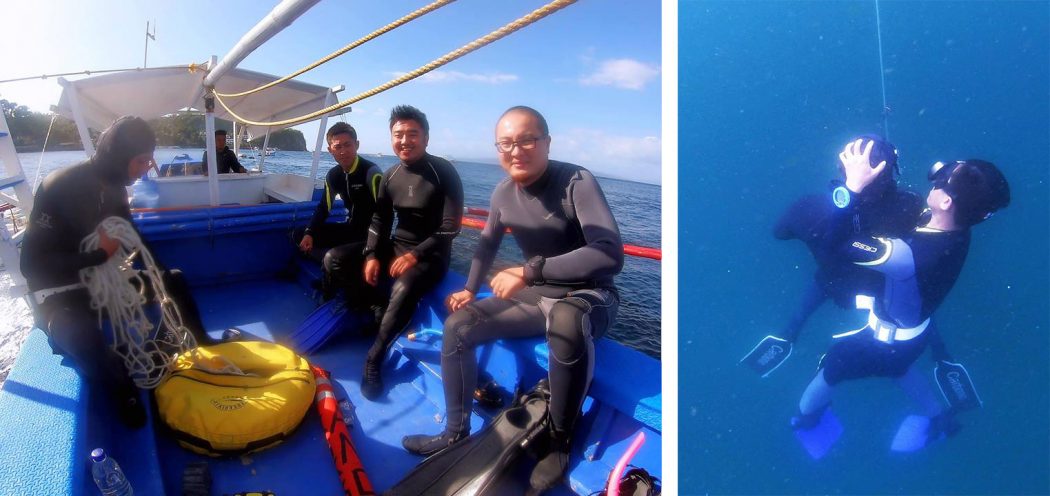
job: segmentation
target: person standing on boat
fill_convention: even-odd
[[[382,176],[382,172],[376,164],[358,155],[359,144],[356,131],[350,124],[339,122],[330,127],[326,134],[328,149],[338,164],[326,173],[324,195],[318,204],[310,223],[303,233],[296,236],[301,251],[322,262],[325,277],[322,286],[327,300],[339,286],[347,290],[346,297],[351,306],[364,309],[380,303],[372,286],[363,283],[362,270],[364,260],[362,254],[368,235],[368,228],[375,212],[376,198]],[[342,198],[349,215],[344,222],[332,223],[326,222],[337,196]]]
[[[869,312],[867,325],[861,329],[836,335],[836,340],[819,364],[817,373],[807,387],[799,403],[799,414],[791,420],[796,434],[811,453],[825,451],[842,430],[825,428],[837,423],[829,408],[834,387],[845,381],[869,377],[892,377],[923,409],[922,429],[912,428],[915,423],[904,423],[894,442],[894,449],[916,449],[943,436],[954,434],[959,428],[951,410],[946,410],[913,365],[930,342],[933,329],[931,317],[954,285],[963,267],[969,248],[972,228],[1009,204],[1010,194],[1007,180],[994,164],[979,159],[934,164],[927,175],[933,186],[925,199],[931,215],[906,235],[899,238],[874,237],[854,232],[852,219],[859,206],[853,198],[862,195],[877,179],[888,163],[884,160],[872,166],[872,140],[857,139],[839,155],[847,180],[830,195],[837,211],[825,225],[818,250],[843,259],[882,276],[884,287],[873,297],[857,299],[857,306]]]
[[[132,427],[145,424],[145,412],[121,358],[106,345],[99,323],[98,311],[92,309],[88,291],[80,283],[80,269],[102,264],[118,250],[118,241],[109,237],[98,227],[105,218],[116,216],[132,222],[126,187],[151,168],[156,142],[155,134],[144,119],[126,116],[118,119],[99,136],[95,154],[85,162],[50,173],[37,190],[22,248],[20,264],[33,300],[39,302],[34,309],[37,325],[47,333],[53,350],[71,358],[90,382],[108,393],[123,421]],[[178,307],[186,325],[200,345],[212,342],[205,332],[197,307],[179,271],[166,271],[163,282]],[[80,252],[80,241],[97,230],[100,237],[99,248],[91,252]]]
[[[215,137],[217,161],[217,170],[219,174],[232,173],[246,173],[247,171],[240,163],[235,153],[226,145],[227,133],[225,130],[219,129],[215,131]],[[208,176],[208,154],[205,152],[202,159],[202,165],[203,175]]]
[[[414,107],[404,105],[393,108],[389,121],[393,151],[401,162],[386,171],[380,184],[376,200],[376,211],[372,219],[365,251],[364,280],[375,287],[383,271],[393,279],[389,302],[380,322],[377,337],[366,357],[361,385],[362,394],[369,399],[376,399],[382,392],[381,366],[390,345],[410,322],[420,299],[440,282],[447,273],[451,258],[452,241],[459,234],[463,212],[463,187],[458,173],[448,161],[427,153],[429,125],[425,115]],[[393,229],[395,213],[398,225]]]
[[[497,122],[495,137],[500,163],[509,177],[496,186],[491,198],[490,212],[473,259],[466,287],[448,297],[447,305],[452,314],[445,322],[441,366],[447,411],[446,428],[441,434],[407,436],[402,443],[409,452],[430,456],[467,436],[478,372],[475,347],[499,339],[546,335],[550,353],[549,377],[550,385],[551,450],[533,470],[529,485],[536,490],[547,490],[562,481],[568,464],[571,435],[593,376],[594,344],[613,324],[620,299],[613,278],[623,267],[623,247],[618,227],[598,182],[588,170],[572,164],[549,160],[551,138],[544,117],[531,107],[517,106],[506,111]],[[494,297],[474,300],[493,261],[508,227],[528,261],[524,265],[501,270],[490,281]]]

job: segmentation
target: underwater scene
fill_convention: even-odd
[[[679,489],[684,494],[1042,494],[1050,492],[1050,297],[1050,184],[1050,2],[710,1],[679,2],[679,219],[679,334]],[[774,227],[791,205],[803,195],[826,195],[829,202],[844,145],[861,135],[882,135],[899,150],[899,189],[913,191],[925,200],[932,186],[926,175],[934,162],[977,159],[993,162],[1009,181],[1010,205],[973,228],[967,257],[953,288],[934,313],[937,331],[953,360],[965,367],[983,406],[956,412],[950,436],[935,437],[920,450],[892,451],[904,421],[920,409],[893,379],[877,377],[845,381],[835,387],[831,405],[840,427],[828,430],[836,440],[815,456],[792,426],[803,394],[837,334],[865,327],[869,313],[824,302],[802,326],[788,359],[765,377],[740,362],[763,338],[785,329],[818,268],[805,243],[774,238]],[[912,366],[942,402],[934,380],[935,361],[926,349]]]

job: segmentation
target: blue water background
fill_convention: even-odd
[[[609,332],[609,337],[655,357],[660,358],[660,261],[628,256],[622,273],[616,279],[622,297],[617,322]],[[658,248],[660,244],[660,186],[613,179],[598,178],[620,228],[625,243]],[[455,165],[464,185],[465,202],[467,206],[487,209],[493,187],[506,176],[498,165],[456,161]],[[45,152],[41,163],[41,153],[25,153],[19,155],[27,178],[36,185],[38,165],[42,176],[53,170],[85,159],[84,152]],[[309,176],[312,158],[311,152],[278,151],[275,155],[266,158],[264,169],[269,172]],[[466,274],[481,231],[465,227],[454,243],[452,269]],[[522,263],[522,255],[512,237],[506,236],[494,268],[503,268]],[[202,149],[158,149],[154,155],[158,163],[166,163],[178,154],[185,153],[196,159],[204,154]],[[317,176],[320,180],[335,163],[330,154],[322,152]],[[396,156],[365,156],[376,162],[384,170],[397,162]],[[240,162],[247,167],[254,167],[255,160],[242,158]]]
[[[953,438],[912,454],[888,453],[898,423],[914,409],[891,380],[871,379],[846,383],[837,389],[833,405],[846,431],[826,459],[811,461],[796,441],[787,423],[833,333],[861,327],[862,315],[825,304],[807,324],[790,360],[765,380],[736,363],[762,337],[778,328],[797,302],[815,267],[802,243],[774,241],[770,230],[785,206],[804,193],[820,192],[834,175],[838,152],[851,135],[881,131],[883,118],[874,2],[731,2],[707,0],[682,2],[679,11],[679,71],[680,364],[680,490],[688,494],[1045,494],[1050,492],[1050,373],[1048,339],[1048,265],[1050,226],[1048,202],[1050,6],[1047,2],[880,2],[890,138],[899,147],[904,184],[926,195],[925,170],[937,159],[986,158],[1000,165],[1012,185],[1012,205],[976,229],[966,267],[936,316],[950,351],[969,369],[984,401],[985,408],[960,414],[963,430]],[[932,372],[928,353],[917,363]]]

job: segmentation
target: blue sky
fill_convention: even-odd
[[[462,159],[497,160],[492,144],[495,121],[506,107],[521,104],[537,107],[548,119],[552,136],[552,158],[575,162],[603,175],[659,184],[661,152],[661,46],[659,1],[603,2],[583,0],[527,28],[441,68],[436,72],[355,104],[347,119],[358,129],[363,153],[390,152],[387,124],[389,108],[400,103],[414,104],[426,113],[431,123],[430,152]],[[225,1],[221,2],[186,1],[160,3],[55,1],[35,2],[4,2],[5,34],[0,41],[4,62],[0,68],[0,80],[37,74],[142,66],[145,21],[157,21],[157,40],[149,45],[149,66],[205,62],[210,55],[221,57],[278,2]],[[343,100],[416,68],[547,3],[542,1],[460,0],[361,46],[299,79],[324,86],[346,85]],[[242,68],[279,75],[291,72],[430,2],[424,1],[358,1],[324,0],[240,64]],[[52,79],[0,85],[0,96],[45,112],[59,97],[58,83]],[[312,147],[317,124],[299,125]]]

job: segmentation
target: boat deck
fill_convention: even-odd
[[[143,429],[129,430],[119,423],[105,400],[97,398],[67,360],[52,354],[42,330],[34,329],[0,396],[0,472],[6,476],[0,494],[96,494],[86,460],[91,449],[102,446],[121,464],[138,494],[181,494],[182,472],[191,461],[208,461],[213,479],[213,495],[266,490],[279,495],[319,495],[343,493],[316,410],[312,407],[291,437],[276,447],[241,457],[211,458],[197,455],[179,447],[150,410],[151,421]],[[214,230],[221,216],[212,214],[207,223],[208,236],[187,234],[193,224],[184,218],[139,226],[151,239],[156,258],[185,271],[209,333],[218,338],[227,327],[238,327],[246,338],[281,342],[320,304],[309,283],[320,275],[316,264],[294,254],[286,235],[289,224],[267,218]],[[462,275],[450,274],[441,287],[423,301],[411,329],[433,329],[415,342],[401,336],[384,365],[385,395],[376,403],[362,398],[359,387],[363,361],[372,340],[349,330],[306,358],[331,372],[337,399],[347,398],[355,406],[350,436],[377,493],[388,490],[423,459],[403,451],[400,440],[405,434],[438,432],[443,426],[444,401],[440,377],[440,339],[444,294],[463,285]],[[601,489],[610,472],[637,432],[645,432],[647,441],[631,462],[659,476],[661,464],[660,362],[608,340],[599,340],[594,382],[574,442],[569,484],[549,494],[590,494]],[[527,389],[546,373],[546,347],[540,339],[499,342],[478,349],[480,370],[502,387],[504,402],[509,405],[515,388]],[[471,428],[475,432],[497,413],[476,405]],[[272,247],[248,263],[236,254],[261,246]],[[500,493],[521,493],[520,486]]]

